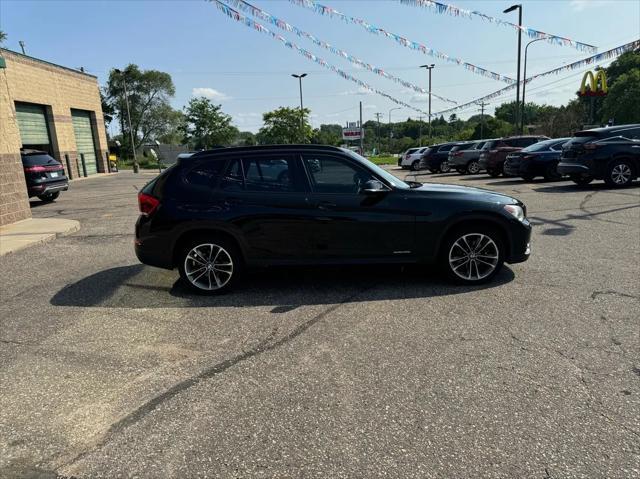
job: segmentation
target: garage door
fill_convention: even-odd
[[[16,115],[22,143],[22,147],[31,147],[46,148],[50,143],[44,106],[39,105],[20,103],[16,103]]]
[[[79,160],[81,154],[84,154],[85,162],[88,176],[97,173],[97,166],[93,132],[91,125],[90,112],[79,110],[72,110],[72,119],[76,142],[76,148]]]

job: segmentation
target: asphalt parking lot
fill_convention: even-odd
[[[132,230],[137,213],[136,192],[152,175],[127,173],[76,182],[54,204],[33,203],[33,216],[78,219],[83,227],[78,233],[0,258],[0,477],[365,477],[639,477],[640,466],[640,187],[611,191],[598,182],[580,190],[568,181],[525,183],[515,179],[451,175],[418,175],[418,180],[480,186],[515,196],[526,202],[534,230],[530,261],[505,268],[495,282],[480,288],[454,287],[428,271],[395,267],[293,269],[252,272],[241,289],[221,297],[192,296],[177,281],[177,273],[141,266],[134,255]]]

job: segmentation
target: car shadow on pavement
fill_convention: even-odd
[[[534,191],[542,193],[557,193],[576,192],[585,191],[583,192],[610,190],[616,193],[621,193],[627,190],[639,187],[640,183],[636,182],[625,188],[612,188],[603,182],[589,184],[582,186],[577,185],[572,182],[559,184],[553,184],[536,188],[534,188]]]
[[[331,304],[346,302],[396,300],[454,295],[482,289],[498,287],[514,280],[514,273],[506,266],[490,283],[471,287],[449,284],[435,272],[426,272],[415,266],[403,267],[393,265],[346,267],[298,267],[266,268],[248,272],[235,289],[225,294],[209,296],[191,292],[178,277],[177,272],[158,269],[139,264],[106,269],[66,286],[54,295],[50,301],[52,305],[61,306],[120,308],[232,307],[255,306],[272,306],[272,313],[283,313],[301,306]]]

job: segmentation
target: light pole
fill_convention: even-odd
[[[308,75],[304,73],[299,75],[297,74],[292,74],[291,76],[299,80],[300,104],[300,135],[301,143],[304,143],[304,115],[303,106],[302,83],[302,79]]]
[[[504,10],[503,13],[509,13],[517,9],[518,9],[519,13],[518,22],[518,39],[517,62],[517,81],[516,90],[515,121],[516,129],[519,129],[520,124],[518,116],[519,112],[520,86],[520,78],[521,50],[522,24],[522,4],[516,4]]]
[[[420,68],[426,68],[428,71],[429,84],[428,85],[428,110],[429,132],[429,139],[431,140],[432,136],[431,117],[432,117],[431,112],[431,101],[432,93],[431,81],[432,77],[431,72],[435,65],[436,64],[431,64],[427,65],[421,65]]]
[[[521,124],[520,128],[521,134],[524,130],[525,116],[525,112],[526,104],[525,97],[527,78],[527,58],[528,48],[531,44],[542,40],[546,40],[546,38],[540,38],[529,41],[526,45],[525,48],[524,60],[523,75],[522,97],[521,120]]]
[[[400,107],[395,107],[391,109],[390,109],[388,113],[388,118],[389,118],[388,122],[389,126],[388,145],[389,154],[391,151],[391,138],[392,134],[391,127],[391,112],[395,110],[399,110],[402,108]]]
[[[134,134],[132,128],[132,126],[130,114],[130,110],[127,91],[125,76],[123,72],[118,69],[114,69],[114,72],[120,75],[122,79],[123,86],[128,120],[129,127],[131,139],[131,146],[134,159],[133,170],[134,173],[139,173],[139,168],[135,149]]]

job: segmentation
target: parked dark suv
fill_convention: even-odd
[[[450,169],[447,161],[449,153],[454,146],[460,144],[460,142],[451,142],[431,146],[424,152],[420,164],[420,169],[427,169],[433,173],[447,173]]]
[[[142,263],[169,269],[177,267],[183,280],[194,290],[207,293],[224,291],[234,283],[244,268],[257,265],[376,263],[439,263],[449,277],[457,282],[475,284],[491,280],[504,262],[515,263],[528,260],[531,229],[524,205],[516,199],[486,190],[456,186],[404,182],[355,153],[346,149],[313,145],[290,145],[233,148],[200,152],[168,169],[145,186],[138,195],[141,214],[136,224],[135,251]],[[277,174],[263,174],[275,164],[287,166]]]
[[[47,153],[43,151],[25,149],[21,151],[21,158],[29,198],[36,196],[41,200],[47,202],[53,201],[58,198],[60,192],[68,190],[69,184],[62,165]]]
[[[585,185],[596,179],[603,179],[607,185],[615,187],[627,186],[640,175],[640,124],[632,124],[581,131],[577,132],[571,140],[563,146],[562,156],[558,168],[559,173],[569,175],[576,184]]]
[[[480,167],[486,170],[489,175],[493,177],[499,177],[503,172],[504,163],[508,154],[515,152],[538,142],[549,139],[547,136],[515,136],[513,137],[507,137],[486,142],[482,150],[479,160]]]
[[[537,176],[543,176],[547,181],[561,178],[561,175],[557,171],[557,166],[560,159],[563,144],[570,140],[570,138],[559,138],[557,139],[545,140],[534,144],[519,151],[507,155],[504,165],[504,172],[505,176],[518,176],[522,178],[526,181],[531,181]]]

